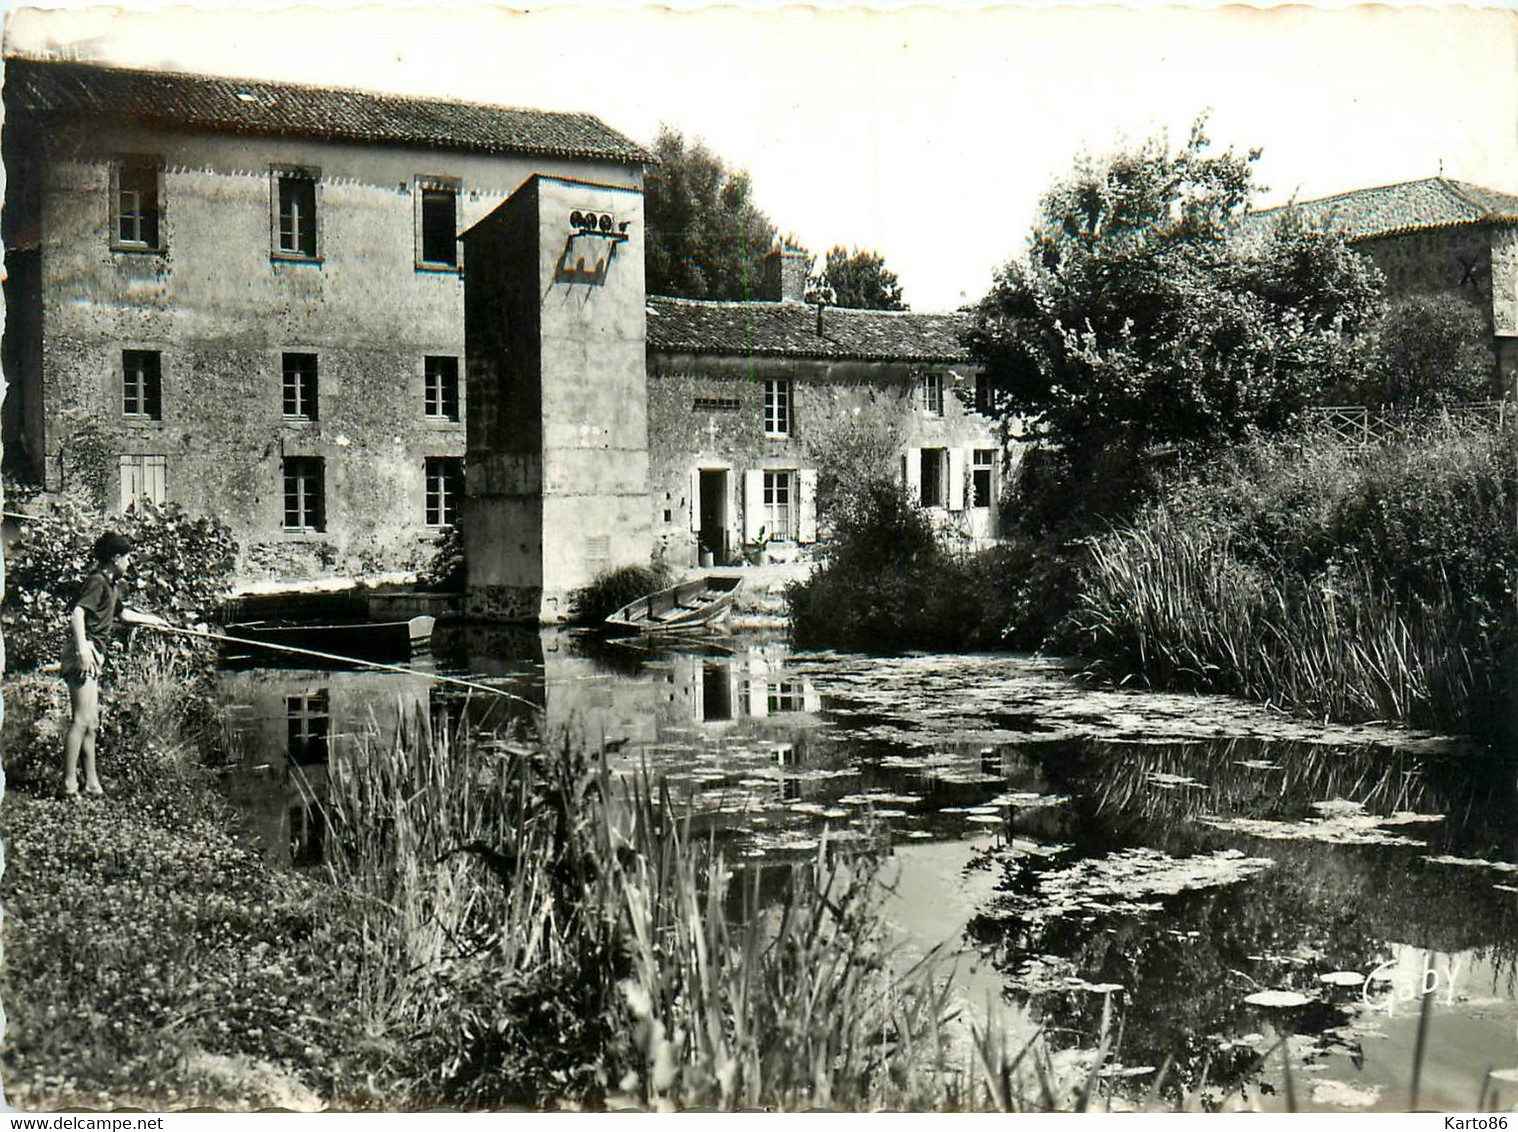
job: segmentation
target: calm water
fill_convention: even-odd
[[[269,857],[300,867],[321,862],[322,830],[295,783],[294,763],[319,792],[324,767],[404,712],[424,708],[453,728],[501,733],[535,720],[604,743],[619,774],[647,765],[734,858],[777,871],[826,837],[890,845],[891,917],[908,954],[946,941],[960,950],[959,993],[977,1019],[992,1011],[1016,1033],[1042,1026],[1065,1067],[1075,1071],[1095,1047],[1107,994],[1124,1021],[1115,1061],[1141,1091],[1169,1059],[1168,1081],[1211,1088],[1223,1104],[1283,1105],[1279,1053],[1262,1069],[1259,1055],[1288,1033],[1299,1108],[1406,1108],[1421,991],[1429,988],[1432,1012],[1420,1107],[1473,1109],[1489,1069],[1504,1108],[1518,1097],[1518,763],[1509,756],[1371,729],[1310,727],[1233,701],[1088,688],[1053,663],[1014,656],[873,658],[789,652],[784,643],[740,636],[713,647],[625,647],[554,632],[462,630],[440,636],[422,669],[469,675],[511,693],[512,699],[450,689],[420,675],[263,669],[224,673],[225,696],[236,708],[241,757],[225,783]],[[1266,989],[1297,990],[1309,1001],[1287,1010],[1244,1001]]]

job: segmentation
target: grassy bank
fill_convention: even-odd
[[[1130,524],[1092,541],[1071,623],[1078,646],[1118,677],[1139,677],[1153,684],[1239,693],[1309,715],[1352,721],[1379,719],[1498,738],[1518,735],[1518,492],[1513,429],[1432,426],[1411,439],[1364,449],[1320,436],[1246,450],[1177,485]]]
[[[352,1011],[342,973],[344,940],[331,927],[325,890],[297,876],[273,872],[231,833],[231,819],[199,766],[199,736],[173,725],[167,699],[139,688],[101,749],[101,771],[109,796],[68,801],[59,795],[56,764],[67,707],[63,686],[56,678],[29,676],[5,684],[7,787],[3,806],[6,1036],[4,1066],[7,1100],[25,1110],[126,1105],[177,1109],[194,1105],[310,1108],[337,1094],[361,1102],[373,1061],[351,1041]],[[172,690],[162,673],[152,683],[165,697]],[[184,685],[171,688],[183,705]]]

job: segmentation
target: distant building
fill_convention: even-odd
[[[9,475],[57,490],[106,483],[111,507],[128,506],[144,495],[227,521],[244,549],[244,576],[302,577],[415,566],[460,507],[465,446],[463,263],[456,237],[539,173],[640,190],[646,152],[593,117],[231,79],[10,59],[4,84],[6,189],[5,457]]]
[[[1349,244],[1372,258],[1386,276],[1388,293],[1392,297],[1420,293],[1445,292],[1466,296],[1488,313],[1502,389],[1512,391],[1518,381],[1518,196],[1447,178],[1437,177],[1372,188],[1360,189],[1294,204],[1308,225],[1342,233]],[[1247,223],[1255,227],[1275,219],[1284,209],[1268,209],[1252,215]]]

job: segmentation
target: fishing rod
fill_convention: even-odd
[[[455,677],[423,671],[408,667],[373,661],[290,645],[258,641],[206,630],[148,623],[142,623],[135,627],[147,628],[162,632],[293,654],[402,674],[422,677],[434,681],[498,695],[537,709],[541,706],[518,695],[490,685]]]

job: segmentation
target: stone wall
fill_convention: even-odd
[[[548,624],[568,618],[572,593],[606,571],[650,562],[642,192],[551,177],[535,177],[464,238],[473,264],[466,286],[466,344],[473,413],[469,426],[471,475],[464,526],[472,611],[509,610],[539,596],[536,618]],[[599,222],[592,233],[581,218],[588,212]]]
[[[1518,386],[1518,300],[1518,228],[1511,226],[1477,226],[1406,234],[1359,243],[1357,249],[1369,255],[1386,276],[1388,297],[1420,293],[1446,292],[1464,296],[1482,309],[1495,340],[1494,345],[1498,377],[1494,395],[1511,394]]]
[[[428,557],[436,530],[425,525],[424,460],[431,456],[461,457],[465,450],[464,423],[426,419],[423,398],[425,356],[463,356],[463,293],[460,271],[417,266],[417,179],[438,178],[457,183],[459,230],[481,218],[538,170],[636,187],[640,170],[607,164],[292,140],[202,136],[121,128],[52,139],[40,164],[40,366],[20,366],[10,379],[26,388],[17,401],[29,417],[8,422],[14,435],[35,437],[29,470],[50,488],[66,488],[67,455],[81,422],[90,422],[119,454],[166,456],[168,499],[228,522],[244,549],[243,575],[293,577],[411,567]],[[112,250],[111,159],[122,154],[152,154],[163,159],[163,253]],[[318,170],[319,260],[298,263],[271,256],[271,166]],[[303,454],[325,460],[325,531],[312,533],[285,531],[282,459]],[[122,355],[127,348],[162,352],[162,420],[132,419],[122,414]],[[287,351],[318,355],[318,420],[283,419],[281,355]]]

